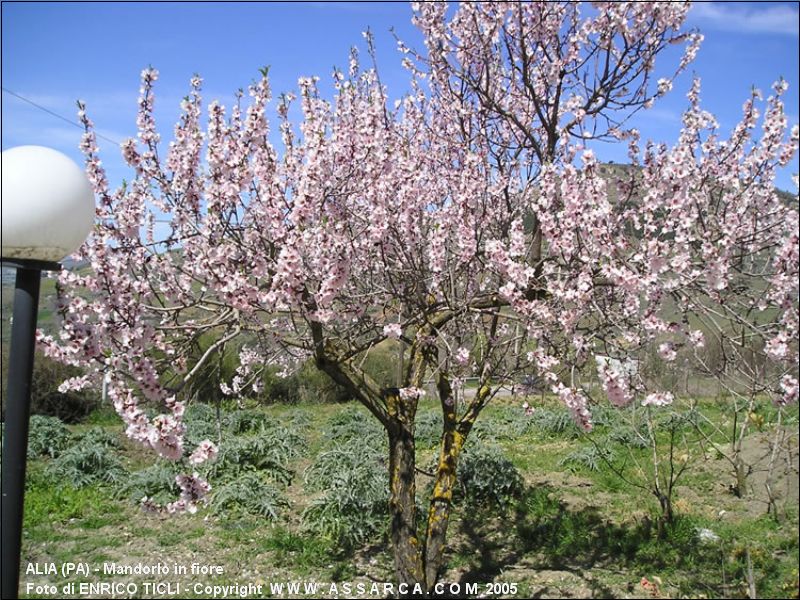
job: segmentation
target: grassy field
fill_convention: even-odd
[[[353,404],[284,406],[221,411],[195,406],[189,413],[189,437],[227,435],[217,469],[208,473],[216,495],[211,506],[195,514],[171,516],[142,512],[135,499],[145,491],[169,498],[170,466],[142,477],[152,458],[124,439],[116,416],[98,412],[85,424],[32,437],[32,450],[39,456],[29,461],[21,585],[24,597],[54,597],[44,588],[26,590],[26,584],[63,586],[65,582],[135,582],[137,597],[170,597],[169,589],[144,588],[153,580],[182,586],[180,596],[210,597],[214,586],[262,584],[261,598],[297,595],[269,586],[285,582],[320,583],[316,597],[329,596],[331,582],[354,585],[352,596],[374,597],[372,583],[392,581],[392,561],[385,537],[383,436],[362,408]],[[746,597],[751,586],[759,597],[798,597],[797,409],[782,416],[788,438],[770,482],[780,493],[777,515],[766,513],[764,450],[775,433],[773,408],[758,407],[765,424],[753,428],[744,447],[754,467],[750,492],[741,499],[732,494],[733,476],[725,459],[706,445],[695,444],[696,421],[675,423],[659,417],[656,433],[662,469],[668,468],[669,431],[674,442],[672,466],[688,465],[674,488],[675,519],[657,535],[658,501],[640,486],[651,477],[653,449],[641,444],[642,412],[596,411],[597,428],[590,436],[578,432],[561,407],[547,403],[527,416],[515,399],[503,398],[487,408],[471,438],[453,519],[443,582],[462,586],[476,582],[483,597]],[[418,463],[424,471],[435,458],[437,418],[433,404],[424,406],[418,418]],[[188,573],[157,576],[95,574],[105,561],[128,565],[162,563],[187,567]],[[91,571],[87,576],[25,573],[30,564],[41,569],[46,564],[86,563]],[[723,407],[710,400],[699,404],[703,415],[726,431],[731,427]],[[222,574],[191,574],[191,564],[222,566]],[[95,449],[76,462],[63,458],[80,445]],[[421,472],[417,489],[424,492],[429,480]]]

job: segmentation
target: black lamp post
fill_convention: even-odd
[[[2,152],[2,265],[16,269],[16,280],[3,431],[1,487],[2,494],[1,547],[2,598],[16,598],[18,594],[31,387],[38,303],[42,271],[62,269],[58,261],[79,247],[91,228],[94,217],[94,199],[91,187],[83,172],[71,159],[52,149],[36,146],[22,146]]]

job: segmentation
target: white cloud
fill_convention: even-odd
[[[673,110],[661,107],[656,107],[641,112],[639,115],[642,119],[656,120],[662,122],[676,124],[681,123],[682,115],[677,110]]]
[[[754,5],[745,6],[727,2],[699,2],[692,5],[689,15],[689,22],[702,28],[716,29],[741,33],[762,33],[798,36],[798,12],[793,4],[789,5],[784,4]]]
[[[36,127],[16,123],[12,126],[5,126],[3,134],[4,147],[11,147],[20,145],[31,144],[51,146],[57,149],[67,148],[77,150],[81,137],[81,132],[76,128],[53,126],[40,126]]]

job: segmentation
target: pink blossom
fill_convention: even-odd
[[[688,338],[691,344],[697,348],[703,348],[705,345],[705,340],[703,332],[700,330],[693,330],[688,334]]]
[[[559,384],[553,387],[553,392],[557,394],[561,400],[571,412],[575,423],[585,431],[591,431],[592,427],[591,419],[591,415],[588,409],[587,401],[585,395],[579,391],[559,383]]]
[[[669,92],[672,88],[672,81],[668,79],[664,78],[660,78],[657,83],[658,87],[658,94],[663,95]]]
[[[418,399],[426,395],[426,391],[420,388],[416,387],[405,387],[399,389],[399,395],[402,400],[409,400]]]
[[[365,382],[362,357],[383,338],[407,336],[419,368],[407,369],[399,385],[404,402],[419,399],[418,375],[452,367],[461,376],[468,367],[499,380],[514,380],[533,365],[583,428],[591,427],[587,394],[580,385],[597,377],[611,403],[624,407],[643,391],[643,381],[632,359],[656,347],[662,360],[675,360],[681,343],[701,348],[705,340],[687,324],[700,322],[733,360],[741,342],[730,332],[746,330],[765,338],[765,353],[777,366],[745,382],[796,400],[796,381],[783,376],[797,363],[798,210],[775,194],[775,175],[797,157],[798,128],[789,128],[782,81],[766,101],[754,91],[743,105],[740,122],[725,130],[702,105],[700,79],[692,81],[680,127],[670,145],[645,140],[629,123],[631,114],[653,105],[694,58],[703,37],[682,31],[688,3],[613,2],[589,10],[583,3],[462,3],[449,9],[442,3],[418,3],[411,8],[422,39],[419,51],[402,44],[410,93],[397,103],[374,69],[362,69],[353,55],[348,71],[333,74],[333,98],[322,93],[318,78],[305,77],[269,111],[270,83],[264,74],[228,108],[214,101],[204,107],[199,77],[193,77],[168,144],[162,144],[155,118],[157,71],[143,70],[134,137],[119,148],[130,170],[126,185],[111,189],[86,106],[79,107],[86,172],[97,198],[95,228],[76,256],[91,268],[58,275],[60,332],[36,338],[46,355],[84,371],[64,389],[108,383],[109,397],[132,439],[175,461],[184,457],[183,401],[197,376],[240,347],[235,374],[218,385],[231,398],[258,391],[266,368],[277,367],[283,375],[313,361],[354,386],[373,414],[390,421],[378,392]],[[590,139],[622,141],[635,170],[610,170]],[[171,510],[193,510],[207,489],[188,475]],[[190,464],[214,453],[206,447],[192,450]],[[663,404],[671,395],[646,395],[644,403]],[[589,356],[619,357],[594,365]],[[733,371],[726,369],[712,375],[724,380]],[[154,417],[144,404],[165,411]]]
[[[784,406],[796,403],[798,400],[798,390],[799,388],[797,379],[790,375],[786,374],[781,378],[780,387],[784,394],[776,402],[776,404]]]
[[[196,513],[201,502],[203,502],[206,496],[211,489],[211,486],[195,472],[191,475],[179,475],[175,477],[176,482],[181,490],[180,498],[176,501],[166,505],[166,511],[170,513],[179,513],[183,512]]]
[[[784,330],[766,343],[764,350],[772,359],[782,359],[786,357],[789,351],[788,340],[788,336]]]
[[[606,357],[595,356],[595,359],[599,376],[604,390],[610,402],[616,406],[621,407],[627,406],[633,399],[633,388],[629,370],[619,361],[614,361]]]
[[[659,355],[663,359],[668,362],[673,362],[677,357],[677,353],[674,344],[670,342],[664,342],[659,345],[658,350]]]
[[[398,323],[394,323],[383,326],[383,334],[388,337],[394,339],[399,339],[402,334],[402,326]]]
[[[456,352],[455,357],[456,362],[461,365],[464,366],[468,364],[470,359],[470,353],[468,349],[460,346]]]
[[[162,456],[171,460],[178,460],[182,457],[183,451],[183,441],[182,437],[185,429],[182,423],[171,415],[160,415],[153,419],[149,435],[149,440],[152,447]]]
[[[212,460],[217,456],[218,452],[217,446],[209,440],[205,440],[200,443],[190,456],[189,459],[190,464],[197,465],[207,461],[208,460]]]
[[[674,399],[672,394],[668,392],[649,393],[642,401],[642,406],[650,406],[661,407],[671,405]]]

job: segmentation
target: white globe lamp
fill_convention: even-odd
[[[48,262],[57,262],[73,252],[81,245],[90,231],[94,220],[95,210],[94,196],[90,183],[81,168],[67,156],[55,150],[39,146],[20,146],[2,152],[2,258],[8,260],[32,260]]]
[[[0,174],[2,181],[2,265],[16,268],[16,277],[8,369],[2,452],[2,520],[1,560],[2,598],[18,598],[18,592],[31,389],[38,303],[42,270],[60,270],[58,262],[76,250],[83,242],[91,229],[95,214],[94,195],[90,184],[82,170],[68,157],[53,149],[37,146],[20,146],[3,152]]]

